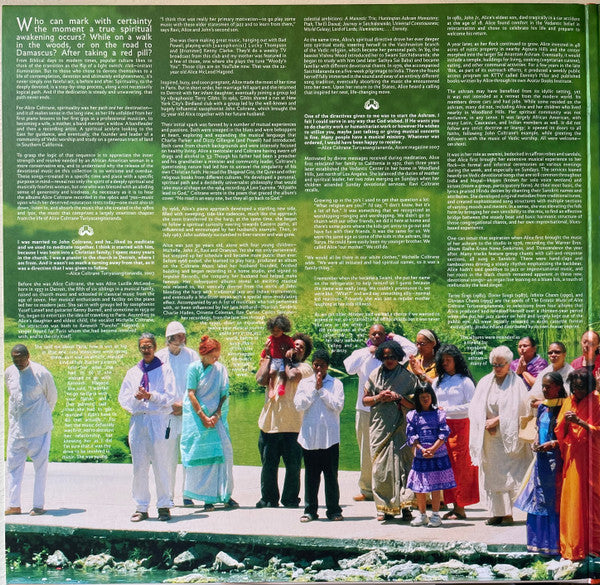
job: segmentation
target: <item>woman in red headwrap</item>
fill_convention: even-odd
[[[205,511],[215,510],[215,504],[222,503],[225,508],[237,508],[238,504],[231,497],[233,486],[233,451],[227,421],[229,386],[227,369],[219,361],[221,347],[218,341],[205,334],[199,345],[200,360],[192,363],[188,368],[187,381],[188,393],[184,398],[182,423],[181,450],[182,462],[185,468],[184,497],[203,501]]]

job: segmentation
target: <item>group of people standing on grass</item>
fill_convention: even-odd
[[[485,523],[494,526],[511,525],[513,505],[527,512],[527,546],[533,551],[575,560],[600,553],[600,398],[595,387],[600,376],[599,335],[588,330],[581,339],[582,355],[568,365],[564,343],[554,342],[548,346],[549,363],[538,355],[535,341],[527,336],[518,341],[518,359],[506,345],[494,348],[488,357],[493,370],[476,383],[462,354],[456,345],[441,343],[434,330],[419,330],[414,343],[376,323],[370,328],[367,342],[343,361],[348,374],[358,374],[359,389],[356,407],[356,435],[360,451],[359,500],[373,500],[379,522],[398,516],[416,526],[440,526],[443,519],[465,521],[468,507],[479,502],[480,490],[486,494],[490,516]],[[147,519],[150,501],[149,470],[152,465],[156,485],[158,518],[168,521],[174,498],[175,474],[180,456],[184,467],[183,505],[203,501],[205,510],[239,507],[233,498],[233,451],[227,422],[229,383],[226,369],[219,361],[221,349],[219,341],[203,335],[197,352],[186,346],[186,329],[177,321],[168,324],[165,347],[158,351],[155,336],[146,332],[137,340],[142,360],[125,374],[118,401],[131,415],[129,437],[133,466],[134,523]],[[288,337],[292,325],[286,315],[278,315],[266,322],[270,333],[261,357],[266,397],[260,416],[261,496],[255,507],[299,507],[301,461],[305,467],[303,523],[318,519],[319,480],[324,477],[326,514],[331,521],[343,520],[338,481],[341,412],[345,402],[342,382],[329,374],[330,354],[324,349],[313,350],[312,338],[300,332]],[[20,491],[25,460],[29,455],[35,463],[34,514],[44,513],[44,488],[56,391],[50,372],[29,359],[28,349],[19,343],[10,352],[14,363],[5,372],[9,396],[9,428],[7,450],[8,514],[21,514]],[[277,477],[280,459],[286,466],[281,495]],[[426,514],[429,498],[433,514]],[[536,422],[531,435],[531,418]]]
[[[379,522],[398,516],[416,526],[439,526],[444,519],[465,521],[468,506],[478,503],[483,492],[491,515],[485,523],[492,526],[512,525],[514,504],[526,511],[529,550],[577,560],[600,552],[600,399],[595,389],[600,368],[598,333],[588,330],[581,339],[582,355],[568,365],[564,343],[550,343],[547,361],[538,355],[536,343],[529,335],[519,340],[517,359],[506,345],[494,348],[488,357],[493,370],[476,383],[460,350],[453,344],[442,344],[433,330],[420,330],[414,342],[386,330],[381,324],[372,325],[365,347],[357,349],[343,361],[348,374],[358,374],[359,389],[356,407],[356,434],[360,452],[359,493],[353,497],[356,501],[373,500]],[[280,378],[269,381],[259,422],[262,465],[260,507],[299,506],[300,456],[298,437],[315,426],[314,420],[299,417],[302,400],[294,399],[301,387],[318,396],[316,371],[302,365],[307,355],[300,351],[283,362],[286,375],[283,392],[277,390]],[[326,486],[327,516],[340,519],[336,474],[326,474],[322,465]],[[317,519],[315,490],[306,485],[304,522]],[[315,484],[317,475],[303,444],[307,483]],[[277,468],[281,457],[287,467],[281,500],[277,483]],[[286,331],[273,331],[263,356],[268,354],[269,345]],[[335,445],[330,467],[337,469],[339,445]],[[319,448],[325,457],[332,445],[325,441]],[[426,515],[429,497],[433,514]],[[410,510],[417,505],[417,517]],[[442,519],[441,507],[448,508]]]
[[[142,334],[137,343],[143,359],[126,373],[119,394],[119,404],[130,413],[129,441],[133,466],[133,480],[132,495],[137,507],[130,520],[136,522],[147,520],[150,501],[149,470],[152,465],[155,479],[159,520],[168,521],[171,516],[170,509],[173,505],[176,470],[180,455],[184,470],[183,504],[191,506],[194,499],[203,501],[205,511],[214,510],[217,503],[227,508],[237,508],[238,504],[231,497],[233,489],[233,453],[227,420],[229,385],[227,370],[219,361],[221,350],[220,342],[206,335],[201,338],[197,353],[186,346],[186,331],[180,322],[170,322],[166,331],[166,347],[158,351],[155,336],[150,333]]]
[[[340,434],[340,414],[344,405],[343,383],[329,374],[330,354],[321,348],[312,353],[312,368],[306,362],[312,352],[313,344],[309,335],[297,333],[290,337],[291,323],[285,315],[278,315],[267,321],[267,327],[271,334],[261,355],[261,364],[270,372],[265,393],[265,402],[259,417],[259,448],[261,459],[261,496],[256,504],[257,508],[278,507],[280,501],[284,507],[297,508],[300,503],[300,475],[302,459],[305,467],[305,507],[300,522],[309,522],[318,519],[318,493],[322,474],[324,479],[326,515],[332,521],[343,521],[338,481]],[[282,458],[285,466],[285,477],[281,494],[278,483],[278,466]],[[283,348],[290,345],[290,339],[292,347],[282,352],[282,366],[278,362],[276,347]],[[283,368],[278,375],[276,368]]]
[[[360,492],[354,500],[374,500],[381,522],[401,513],[403,519],[410,520],[414,497],[420,514],[410,524],[440,526],[440,501],[452,505],[443,518],[466,520],[466,507],[479,502],[480,486],[486,497],[490,515],[485,524],[495,526],[512,525],[513,504],[527,512],[528,549],[540,553],[581,560],[588,554],[600,554],[600,398],[595,387],[600,376],[599,339],[597,332],[587,331],[581,339],[582,355],[568,365],[565,346],[560,341],[548,345],[549,364],[537,354],[536,342],[528,336],[518,342],[518,359],[506,345],[494,348],[488,357],[493,370],[476,384],[458,347],[441,343],[434,331],[423,329],[417,335],[414,350],[404,337],[387,333],[382,325],[372,326],[367,346],[352,353],[344,362],[347,372],[359,375],[356,428],[361,455]],[[528,435],[526,424],[532,417],[536,424],[533,435]],[[426,516],[427,492],[431,494],[432,516]]]

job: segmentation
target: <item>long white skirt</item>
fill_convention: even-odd
[[[524,442],[518,453],[506,454],[500,434],[491,435],[486,430],[484,434],[482,467],[483,485],[488,501],[488,506],[492,516],[507,516],[512,515],[512,507],[518,491],[532,458],[531,451]]]

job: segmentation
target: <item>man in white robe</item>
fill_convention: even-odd
[[[11,351],[13,365],[9,366],[5,372],[5,381],[9,396],[8,412],[9,426],[7,441],[7,454],[6,471],[7,487],[6,498],[7,504],[6,515],[21,514],[21,487],[27,457],[31,458],[35,472],[32,515],[40,515],[44,513],[45,489],[51,438],[51,433],[53,426],[52,413],[57,401],[57,391],[52,375],[45,367],[31,360],[28,348],[22,344],[16,344]]]

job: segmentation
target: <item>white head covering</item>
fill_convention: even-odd
[[[186,331],[184,327],[180,322],[176,321],[171,321],[167,326],[165,334],[165,337],[169,337],[181,333],[186,334]]]
[[[425,337],[430,341],[435,343],[436,339],[432,331],[427,329],[422,329],[416,334],[418,335],[416,336],[421,335]]]

